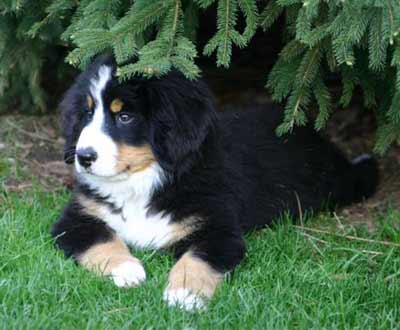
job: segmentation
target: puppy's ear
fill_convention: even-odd
[[[95,78],[100,67],[104,65],[109,66],[114,73],[116,65],[113,57],[108,54],[104,54],[95,58],[93,62],[87,67],[85,71],[80,74],[70,89],[66,93],[59,106],[62,113],[62,122],[63,134],[65,139],[64,154],[64,161],[68,164],[74,163],[75,150],[76,144],[84,125],[85,108],[88,108],[88,98],[91,83],[91,79]]]
[[[68,90],[59,106],[62,113],[62,125],[63,133],[65,141],[64,150],[64,161],[68,164],[72,164],[74,161],[76,144],[80,133],[83,128],[83,119],[84,111],[82,111],[83,104],[82,101],[83,94],[82,96],[79,90],[79,88],[76,84]]]
[[[213,98],[207,86],[202,81],[192,81],[187,79],[181,74],[177,72],[172,72],[165,77],[157,80],[150,81],[147,88],[150,116],[150,137],[153,150],[162,167],[175,174],[180,175],[193,165],[202,155],[202,146],[210,134],[214,131],[216,120],[216,116]]]

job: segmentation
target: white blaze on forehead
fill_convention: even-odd
[[[91,121],[82,131],[77,144],[77,150],[85,148],[93,148],[97,154],[97,160],[91,165],[91,170],[94,175],[105,176],[111,176],[116,174],[115,166],[116,164],[116,158],[118,151],[117,147],[113,140],[103,131],[105,114],[104,116],[104,105],[102,97],[102,93],[111,78],[112,71],[110,67],[104,65],[99,68],[97,76],[90,81],[91,84],[90,89],[95,105],[93,117]],[[76,160],[75,165],[78,173],[82,173],[83,169]]]
[[[98,72],[97,79],[93,79],[91,80],[91,84],[90,91],[95,100],[97,106],[98,105],[103,105],[102,102],[101,94],[102,92],[105,88],[108,82],[111,78],[111,68],[107,66],[104,65],[100,67]]]

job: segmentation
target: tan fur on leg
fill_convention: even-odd
[[[194,256],[192,252],[189,251],[183,255],[173,267],[169,275],[168,285],[166,291],[185,289],[197,295],[208,298],[212,297],[218,285],[221,281],[223,277],[223,274],[215,270],[206,262]]]
[[[105,276],[110,275],[113,269],[122,263],[131,260],[140,263],[140,261],[132,256],[127,246],[118,238],[114,237],[113,240],[104,243],[100,243],[93,246],[87,250],[77,258],[79,263],[84,267],[89,270]]]
[[[98,244],[90,248],[78,258],[79,263],[89,270],[96,272],[98,274],[105,276],[110,276],[118,287],[133,287],[138,285],[145,280],[146,276],[145,270],[139,260],[131,255],[126,245],[119,239],[115,237],[112,241]]]

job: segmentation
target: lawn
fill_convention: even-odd
[[[24,193],[13,193],[0,189],[0,328],[5,329],[224,329],[281,329],[294,328],[383,329],[398,328],[400,323],[400,249],[395,243],[400,243],[400,233],[397,229],[400,224],[400,214],[392,209],[376,216],[376,228],[372,234],[364,228],[344,225],[338,229],[337,220],[329,216],[320,216],[307,221],[306,226],[326,230],[331,233],[319,233],[308,231],[292,226],[288,221],[278,226],[247,235],[248,253],[244,261],[237,270],[226,279],[205,311],[192,313],[166,307],[162,300],[162,292],[173,261],[168,254],[138,251],[133,252],[143,260],[149,278],[141,287],[133,289],[118,289],[110,280],[99,278],[63,258],[62,254],[55,250],[49,235],[49,230],[68,198],[69,193],[61,189],[51,193],[41,191],[40,186],[36,185]],[[363,237],[373,241],[366,242],[340,237],[344,235]],[[376,241],[388,241],[387,245]]]
[[[49,190],[43,179],[24,165],[27,160],[20,155],[28,147],[17,145],[14,132],[4,136],[3,140],[8,147],[0,151],[0,329],[77,329],[293,329],[325,328],[348,329],[398,329],[400,325],[400,216],[398,209],[385,204],[375,211],[372,231],[341,216],[322,215],[306,220],[305,227],[324,232],[309,231],[292,225],[288,219],[280,225],[247,235],[248,253],[243,263],[226,279],[205,311],[193,313],[167,307],[162,300],[162,294],[173,260],[169,255],[147,251],[133,251],[143,262],[147,272],[147,280],[141,287],[133,289],[119,289],[110,280],[97,277],[78,267],[55,249],[48,231],[71,194],[57,183]],[[10,190],[10,183],[17,191]]]

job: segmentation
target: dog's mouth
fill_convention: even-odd
[[[125,180],[129,174],[128,170],[120,171],[114,174],[99,174],[90,169],[82,169],[82,171],[77,171],[78,177],[83,177],[95,179],[98,179],[106,181],[116,181]]]

